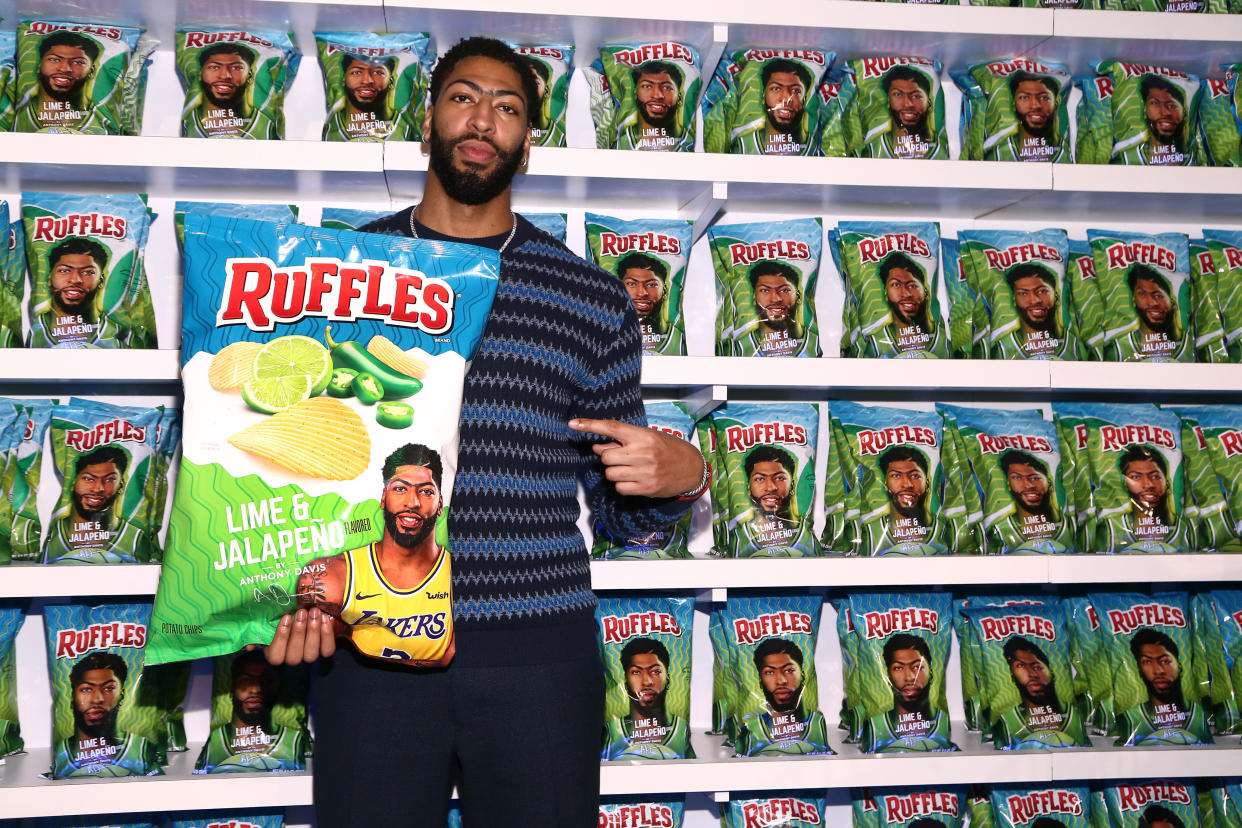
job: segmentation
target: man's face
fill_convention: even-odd
[[[1052,689],[1052,679],[1048,666],[1033,652],[1026,650],[1017,650],[1014,659],[1010,664],[1011,675],[1025,701],[1035,704],[1046,704]]]
[[[430,143],[430,168],[450,198],[463,204],[478,205],[491,201],[507,190],[529,146],[527,104],[523,98],[521,78],[514,68],[490,58],[476,56],[461,60],[446,78],[437,101],[430,107],[424,122],[424,132]]]
[[[1159,465],[1151,460],[1135,460],[1128,463],[1123,472],[1125,484],[1130,497],[1149,511],[1157,507],[1165,495],[1167,487],[1167,480]]]
[[[381,105],[385,95],[391,84],[392,78],[387,65],[383,63],[370,63],[354,58],[346,69],[344,79],[345,92],[354,108],[365,111],[373,111]]]
[[[1013,287],[1013,295],[1016,307],[1023,320],[1034,330],[1043,330],[1049,326],[1057,300],[1056,294],[1052,286],[1038,276],[1028,276],[1015,280]]]
[[[914,324],[921,312],[926,298],[926,294],[921,281],[907,269],[900,267],[893,267],[885,277],[886,296],[891,309],[896,313],[899,322],[904,325]]]
[[[413,548],[425,541],[433,532],[442,507],[442,498],[429,468],[422,466],[407,465],[398,467],[394,475],[386,484],[383,495],[383,507],[385,514],[385,525],[389,536],[404,548]]]
[[[1008,467],[1007,478],[1009,489],[1015,500],[1028,512],[1040,512],[1046,507],[1049,490],[1048,479],[1043,473],[1030,464],[1014,462]]]
[[[754,289],[754,302],[764,320],[773,323],[780,323],[789,321],[798,298],[798,288],[786,278],[778,274],[765,274],[758,277]]]
[[[888,94],[890,113],[897,123],[908,130],[918,127],[924,119],[928,108],[927,93],[913,80],[895,79],[890,85]]]
[[[1051,125],[1056,101],[1053,92],[1040,81],[1031,80],[1020,82],[1014,92],[1014,106],[1015,114],[1022,123],[1028,133],[1038,134],[1047,130]]]
[[[765,694],[774,708],[781,711],[792,709],[798,705],[802,682],[802,668],[785,652],[765,656],[759,671],[761,681]]]
[[[1184,108],[1175,96],[1166,90],[1152,87],[1145,101],[1146,118],[1150,131],[1163,142],[1171,142],[1176,136],[1185,118]]]
[[[622,277],[622,281],[628,292],[638,317],[644,319],[655,311],[659,306],[664,293],[664,285],[660,278],[649,268],[637,268],[631,267],[626,270]]]
[[[1162,644],[1143,644],[1140,648],[1138,665],[1144,681],[1151,687],[1157,696],[1164,696],[1174,687],[1179,675],[1179,667],[1176,658]]]
[[[636,82],[635,97],[641,119],[652,127],[667,127],[673,120],[678,97],[678,86],[666,71],[653,74],[641,74]]]
[[[626,678],[630,698],[641,708],[652,708],[658,704],[664,691],[666,682],[666,668],[654,653],[641,653],[634,655],[626,672]]]
[[[779,461],[763,461],[754,464],[749,479],[749,487],[751,499],[765,514],[778,514],[789,502],[791,482],[789,471]]]
[[[84,729],[91,730],[99,729],[108,723],[120,699],[121,693],[121,684],[111,669],[98,668],[86,671],[81,680],[73,689],[73,699],[75,718],[80,726],[85,725]]]
[[[885,471],[885,484],[890,500],[900,514],[905,517],[914,517],[918,515],[923,503],[927,489],[926,475],[918,464],[911,460],[896,460],[889,463]]]
[[[210,102],[218,107],[233,107],[233,100],[240,96],[249,78],[250,67],[238,52],[222,52],[211,56],[202,66],[200,73],[200,83]]]
[[[1169,295],[1159,283],[1149,279],[1140,278],[1135,281],[1133,296],[1135,308],[1148,327],[1157,330],[1164,328],[1170,321],[1173,306]]]
[[[244,665],[233,681],[234,710],[244,719],[263,717],[274,702],[276,684],[275,673],[270,665],[264,662],[253,661]]]
[[[121,486],[121,475],[115,463],[109,461],[86,465],[75,477],[73,485],[73,497],[75,509],[81,517],[89,517],[107,512],[111,507]]]
[[[805,90],[801,81],[794,72],[773,72],[764,90],[764,105],[768,122],[777,132],[792,133],[805,108]]]
[[[40,62],[38,73],[41,87],[46,95],[55,100],[62,101],[69,100],[79,91],[89,77],[93,69],[93,62],[83,49],[68,45],[58,45],[50,47]]]
[[[889,681],[899,701],[907,708],[918,705],[927,696],[930,677],[930,669],[920,652],[914,648],[898,649],[893,654],[893,660],[887,665]]]
[[[89,254],[64,254],[52,265],[50,277],[50,288],[57,305],[68,313],[83,313],[90,305],[100,284],[101,268]]]

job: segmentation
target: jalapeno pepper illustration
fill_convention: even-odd
[[[413,422],[414,410],[412,406],[407,403],[399,401],[388,401],[378,403],[376,410],[376,421],[379,425],[392,429],[402,429],[410,426]]]
[[[365,405],[371,405],[383,399],[385,391],[383,384],[374,376],[366,371],[355,376],[350,385],[351,390],[359,401]]]
[[[351,385],[354,379],[358,376],[358,372],[349,368],[339,368],[334,370],[326,390],[328,395],[337,398],[346,398],[354,395]]]
[[[335,368],[347,368],[362,374],[369,374],[382,388],[383,398],[389,400],[402,399],[411,396],[421,390],[423,384],[420,380],[401,373],[394,370],[371,354],[359,342],[349,341],[338,343],[330,336],[330,325],[325,327],[324,336],[325,342],[330,351]]]

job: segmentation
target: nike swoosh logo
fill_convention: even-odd
[[[360,593],[355,593],[355,600],[361,601],[376,597],[382,594],[380,593],[371,594],[367,595],[364,595]]]

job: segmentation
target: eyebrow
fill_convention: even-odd
[[[509,96],[514,96],[522,98],[522,93],[518,91],[506,89],[500,89],[486,90],[476,83],[468,79],[460,78],[452,81],[445,86],[445,92],[449,88],[456,84],[462,84],[467,86],[476,92],[483,94],[490,94],[494,97]]]

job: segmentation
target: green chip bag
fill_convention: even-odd
[[[990,798],[997,828],[1084,828],[1092,828],[1090,821],[1090,791],[1084,787],[1074,787],[1050,784],[1015,787],[997,787],[991,791]]]
[[[1070,239],[1067,263],[1067,280],[1078,331],[1078,358],[1096,360],[1101,358],[1104,339],[1104,305],[1096,276],[1095,261],[1090,245],[1085,241]]]
[[[731,795],[727,807],[722,806],[721,828],[807,828],[815,828],[824,824],[825,798],[821,796],[809,796],[807,791],[766,791],[761,793],[749,794],[744,793]]]
[[[1220,654],[1223,658],[1223,665],[1216,661],[1218,667],[1223,667],[1219,675],[1213,674],[1212,679],[1214,689],[1217,684],[1231,687],[1233,694],[1232,700],[1214,691],[1211,696],[1214,704],[1213,715],[1215,731],[1222,734],[1235,734],[1242,730],[1239,712],[1242,707],[1242,590],[1214,590],[1206,594],[1207,606],[1214,615],[1215,628],[1220,640]]]
[[[759,404],[731,403],[716,410],[711,416],[722,463],[716,467],[716,476],[727,479],[727,545],[723,557],[812,557],[821,553],[813,528],[814,472],[819,416],[816,404]]]
[[[1080,698],[1085,698],[1089,713],[1089,727],[1093,734],[1102,735],[1111,731],[1114,716],[1112,702],[1112,677],[1108,653],[1108,641],[1100,622],[1100,618],[1089,598],[1085,596],[1072,596],[1064,599],[1064,605],[1072,634],[1079,667],[1077,679],[1080,687]]]
[[[1231,406],[1190,406],[1176,410],[1182,421],[1182,443],[1188,501],[1192,499],[1196,508],[1195,525],[1195,548],[1199,551],[1242,552],[1234,510],[1242,501],[1231,495],[1232,486],[1224,485],[1216,466],[1224,462],[1227,474],[1231,474],[1227,458],[1231,448],[1235,451],[1242,446],[1237,442],[1242,433],[1238,429],[1242,424],[1238,409]]]
[[[150,604],[113,604],[96,606],[50,605],[43,612],[53,696],[53,779],[158,775],[162,772],[157,761],[163,722],[143,705],[143,656],[151,610]]]
[[[673,41],[603,45],[598,70],[604,79],[603,90],[610,98],[613,110],[612,116],[603,122],[596,116],[597,136],[602,130],[604,146],[621,149],[692,152],[695,144],[695,116],[700,90],[701,57],[693,46]]]
[[[1104,358],[1110,361],[1131,361],[1188,362],[1194,360],[1194,341],[1190,317],[1191,310],[1189,248],[1187,236],[1179,233],[1146,234],[1121,231],[1087,230],[1094,258],[1097,282],[1103,304]]]
[[[566,145],[566,112],[574,46],[565,44],[545,45],[532,45],[510,44],[535,73],[539,100],[530,129],[531,146],[562,147]]]
[[[1200,92],[1199,78],[1171,68],[1120,61],[1106,61],[1096,66],[1096,71],[1111,77],[1113,84],[1111,103],[1113,143],[1108,163],[1179,166],[1202,165],[1202,152],[1196,129]]]
[[[878,819],[878,809],[873,788],[850,788],[852,823],[853,828],[879,828]]]
[[[906,787],[872,789],[876,807],[875,828],[962,828],[966,814],[966,806],[964,794],[960,788],[934,789]]]
[[[937,404],[937,412],[943,420],[941,463],[944,470],[944,483],[941,507],[941,518],[950,528],[945,544],[959,554],[979,554],[985,551],[986,538],[980,537],[983,518],[983,501],[979,493],[979,484],[971,468],[969,458],[962,440],[953,406]]]
[[[1211,716],[1212,731],[1214,735],[1232,735],[1242,730],[1232,668],[1233,660],[1229,645],[1236,643],[1238,621],[1232,618],[1232,611],[1239,609],[1237,593],[1223,590],[1190,595],[1196,645],[1196,658],[1200,663],[1201,672],[1206,672],[1206,694],[1203,700]]]
[[[723,746],[732,748],[736,743],[736,723],[733,716],[736,695],[740,687],[740,681],[735,672],[727,637],[726,623],[722,605],[714,605],[709,616],[708,636],[713,652],[712,708],[711,733],[723,735]]]
[[[686,266],[690,255],[692,223],[685,220],[640,220],[628,221],[587,212],[585,217],[587,241],[593,263],[618,276],[626,287],[639,321],[644,353],[655,355],[686,355],[685,327],[682,314],[682,300]]]
[[[940,81],[941,66],[938,60],[919,57],[884,56],[855,59],[846,64],[847,77],[845,82],[849,87],[851,129],[855,130],[856,143],[850,147],[851,155],[862,157],[947,159],[949,155],[948,137],[943,94]]]
[[[1225,344],[1229,362],[1242,362],[1242,232],[1231,230],[1216,230],[1204,229],[1204,239],[1211,254],[1214,268],[1216,297],[1220,310],[1225,333]]]
[[[1118,593],[1114,594],[1092,594],[1089,599],[1099,614],[1113,679],[1114,734],[1118,746],[1209,744],[1213,742],[1207,712],[1202,703],[1204,689],[1196,679],[1192,622],[1186,593],[1158,593],[1150,595]]]
[[[950,739],[950,725],[945,686],[952,632],[952,602],[947,594],[876,593],[851,595],[850,602],[857,659],[857,694],[850,702],[862,724],[860,747],[866,753],[948,751],[959,749]]]
[[[1076,114],[1077,132],[1075,147],[1075,160],[1081,164],[1108,164],[1111,155],[1113,143],[1112,109],[1113,79],[1105,75],[1090,75],[1076,78],[1074,82],[1083,92]]]
[[[602,659],[606,673],[605,716],[601,760],[630,759],[693,759],[689,725],[693,600],[689,598],[601,598],[596,613]]]
[[[13,506],[10,497],[16,475],[17,461],[17,448],[24,434],[28,419],[23,410],[9,400],[0,398],[0,565],[11,563],[12,551]]]
[[[1189,406],[1181,411],[1182,415],[1193,420],[1196,439],[1202,441],[1198,448],[1206,450],[1224,500],[1220,520],[1226,535],[1230,530],[1242,538],[1242,526],[1239,522],[1239,517],[1242,513],[1242,491],[1233,483],[1237,478],[1238,455],[1242,452],[1242,409],[1236,406]],[[1209,500],[1204,508],[1215,509],[1214,500]]]
[[[15,449],[13,461],[6,472],[5,486],[9,492],[13,511],[11,541],[13,561],[39,561],[42,524],[38,506],[38,492],[40,487],[45,436],[51,421],[53,402],[49,400],[10,400],[20,411],[19,427],[21,434]]]
[[[176,62],[178,74],[186,94],[181,120],[181,135],[189,137],[269,139],[284,138],[284,97],[295,75],[300,58],[288,33],[273,31],[241,30],[218,27],[180,28],[176,34]]]
[[[327,111],[322,133],[324,141],[420,140],[425,111],[425,100],[430,79],[424,67],[428,54],[430,37],[425,33],[409,34],[378,34],[362,32],[315,32],[315,40],[325,88]]]
[[[19,607],[0,607],[0,757],[22,752],[24,747],[18,714],[17,673],[15,640],[26,617]]]
[[[958,240],[941,237],[942,263],[945,283],[949,301],[949,316],[948,320],[949,336],[948,348],[951,357],[961,359],[969,358],[975,355],[976,330],[975,326],[976,304],[980,301],[978,295],[967,280],[967,269],[962,267],[960,245]],[[979,332],[978,341],[982,342],[987,330],[986,325],[983,331]]]
[[[1108,821],[1116,828],[1140,828],[1158,823],[1162,823],[1183,828],[1200,828],[1197,793],[1193,786],[1183,780],[1163,779],[1158,780],[1126,782],[1105,788],[1104,793],[1107,803]]]
[[[1216,166],[1242,166],[1242,153],[1236,107],[1230,81],[1234,81],[1234,72],[1228,71],[1225,77],[1215,78],[1204,76],[1201,81],[1202,91],[1199,114],[1199,126],[1208,165]]]
[[[3,266],[0,270],[0,347],[22,347],[24,343],[21,308],[25,300],[26,276],[25,237],[20,210],[10,215],[7,202],[3,202],[3,207],[0,211],[0,262]]]
[[[12,131],[15,114],[16,76],[16,33],[10,30],[0,31],[0,132]]]
[[[1195,361],[1209,363],[1229,362],[1223,314],[1219,301],[1219,293],[1213,254],[1206,240],[1191,238],[1189,242],[1189,265],[1192,326],[1195,346]]]
[[[1015,57],[970,65],[965,72],[979,86],[985,105],[984,110],[971,116],[983,119],[981,158],[987,160],[1044,162],[1071,162],[1068,104],[1072,80],[1067,68],[1062,64]]]
[[[211,730],[194,765],[194,773],[226,773],[305,770],[310,747],[306,723],[307,670],[303,667],[274,666],[268,663],[260,649],[213,658]]]
[[[820,116],[819,154],[828,157],[849,157],[851,146],[857,141],[849,130],[850,123],[847,115],[856,87],[846,83],[846,73],[839,67],[827,73],[816,91],[819,98]]]
[[[739,356],[775,356],[816,357],[821,355],[814,301],[822,243],[822,227],[819,219],[796,219],[784,221],[712,226],[708,232],[717,285],[729,297],[727,305],[734,312],[731,321],[719,327],[720,335],[729,337],[729,344],[720,343],[717,348]]]
[[[835,58],[834,53],[815,49],[747,48],[734,50],[730,55],[731,88],[725,103],[728,114],[728,151],[737,154],[766,155],[813,155],[817,153],[820,99],[814,92]]]

